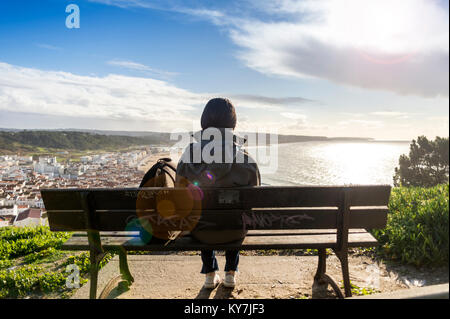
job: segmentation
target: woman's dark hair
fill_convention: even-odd
[[[222,98],[214,98],[209,101],[206,105],[203,111],[201,119],[201,125],[202,129],[206,129],[210,127],[223,128],[235,128],[237,120],[236,115],[235,109],[232,103],[228,99]]]

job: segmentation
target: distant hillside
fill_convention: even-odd
[[[279,144],[288,143],[310,142],[315,141],[343,142],[364,142],[373,141],[373,138],[367,138],[363,137],[359,138],[347,137],[339,137],[331,138],[323,136],[314,136],[292,135],[285,135],[279,134],[277,138]],[[268,133],[264,134],[265,133],[256,135],[256,142],[258,143],[260,136],[263,140],[262,143],[269,142],[270,140],[270,136]],[[242,136],[249,133],[243,133]]]
[[[94,134],[111,135],[131,136],[136,137],[152,137],[159,140],[163,143],[172,143],[175,141],[170,141],[170,133],[159,132],[141,131],[121,131],[99,130],[68,129],[65,131],[72,131],[92,133]],[[294,143],[298,142],[319,141],[337,141],[335,142],[344,141],[373,141],[373,138],[363,137],[337,137],[331,138],[323,136],[290,135],[278,134],[278,143]],[[269,136],[270,135],[266,134],[266,140],[269,141]],[[249,132],[240,132],[239,134],[245,134]]]
[[[116,131],[86,130],[30,130],[0,129],[0,152],[33,152],[40,148],[66,150],[106,150],[121,149],[132,146],[156,144],[163,145],[170,145],[177,142],[170,140],[170,133],[156,132],[138,132]],[[314,141],[373,141],[369,138],[330,138],[322,136],[279,135],[278,136],[278,143],[290,143]],[[266,134],[265,141],[269,142],[270,138]]]
[[[159,136],[134,137],[130,136],[104,135],[81,132],[57,131],[26,131],[0,131],[0,150],[13,152],[20,151],[33,151],[39,148],[48,148],[66,150],[85,150],[108,149],[114,149],[125,148],[131,146],[155,144],[165,143],[164,139]]]

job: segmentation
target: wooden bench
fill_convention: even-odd
[[[47,212],[50,229],[54,231],[69,231],[80,232],[70,238],[62,247],[66,250],[90,250],[91,269],[90,274],[90,298],[96,298],[98,266],[106,251],[116,251],[119,255],[119,265],[122,279],[130,285],[134,280],[128,268],[127,251],[189,251],[205,249],[224,250],[228,249],[251,250],[286,249],[318,249],[318,267],[314,279],[322,284],[329,283],[340,298],[344,297],[339,287],[326,273],[326,248],[332,249],[341,262],[345,296],[351,296],[348,262],[348,249],[352,247],[370,247],[378,245],[377,241],[367,230],[385,228],[388,211],[388,203],[391,187],[387,185],[368,186],[284,187],[254,187],[211,189],[189,188],[78,189],[46,189],[41,191]],[[226,244],[206,245],[195,240],[188,233],[192,228],[214,230],[233,229],[248,229],[248,234],[244,240]],[[183,231],[180,236],[167,244],[163,241],[147,240],[143,230],[163,234],[169,230]]]

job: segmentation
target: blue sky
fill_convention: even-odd
[[[0,127],[29,128],[81,128],[152,131],[197,129],[202,108],[210,97],[227,96],[234,102],[238,113],[238,130],[276,130],[280,133],[334,136],[366,136],[381,139],[410,139],[423,134],[430,136],[448,135],[448,1],[421,0],[375,1],[348,0],[298,1],[294,0],[244,1],[160,0],[85,0],[81,1],[47,0],[38,1],[6,0],[0,2]],[[74,3],[80,8],[80,29],[67,29],[65,6]]]

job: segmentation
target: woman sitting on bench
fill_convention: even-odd
[[[256,163],[242,148],[243,140],[233,134],[237,120],[234,106],[228,99],[216,98],[209,101],[205,107],[201,119],[202,131],[193,134],[196,142],[190,144],[184,152],[177,166],[177,185],[186,187],[190,184],[201,187],[227,187],[260,186],[260,174]],[[226,243],[243,239],[247,232],[243,230],[194,230],[190,234],[196,239],[207,244],[213,244]],[[217,273],[219,267],[213,250],[201,250],[202,265],[201,273],[206,274],[204,288],[213,289],[221,282],[220,277]],[[226,254],[225,275],[224,286],[230,288],[235,287],[235,273],[238,269],[239,255],[239,250],[227,250]],[[221,160],[209,152],[216,149],[221,149],[215,155],[222,156]],[[207,144],[209,148],[202,152]]]

